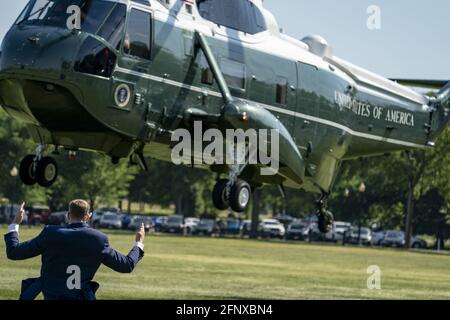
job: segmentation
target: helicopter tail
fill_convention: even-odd
[[[449,126],[450,118],[450,80],[434,80],[412,79],[389,79],[405,86],[421,88],[426,89],[439,90],[435,97],[434,101],[432,103],[434,107],[430,117],[431,122],[429,127],[430,136],[434,142],[444,130]]]
[[[437,139],[440,134],[449,126],[450,118],[450,82],[448,82],[438,93],[436,97],[436,105],[435,103],[436,109],[433,115],[433,126],[434,130],[432,130],[432,136],[433,140]]]

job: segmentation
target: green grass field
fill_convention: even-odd
[[[450,299],[450,256],[407,252],[397,250],[274,242],[232,239],[222,239],[158,236],[149,236],[146,240],[146,256],[132,275],[117,274],[103,266],[97,274],[96,279],[101,285],[98,295],[98,299]],[[0,242],[0,299],[17,299],[21,280],[28,277],[34,277],[39,274],[40,258],[18,262],[6,261],[4,242]],[[378,265],[382,272],[382,290],[368,290],[366,285],[368,276],[366,270],[369,265]],[[133,234],[111,233],[110,238],[111,245],[125,254],[135,240]],[[39,229],[21,228],[21,240],[28,240],[38,233]],[[0,233],[5,233],[5,227],[0,227]]]

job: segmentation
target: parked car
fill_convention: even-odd
[[[133,216],[135,217],[132,217],[130,222],[127,227],[131,230],[135,230],[139,229],[143,222],[146,233],[147,232],[149,232],[153,225],[152,221],[150,217],[137,216]]]
[[[328,241],[338,242],[339,241],[344,241],[344,238],[346,234],[350,237],[351,236],[350,234],[352,226],[350,222],[348,222],[337,221],[333,223],[333,226],[330,232],[325,235],[325,239]]]
[[[386,235],[382,241],[381,242],[381,246],[388,247],[404,247],[406,242],[405,239],[406,241],[405,233],[401,231],[387,231]],[[414,248],[426,248],[428,244],[424,240],[416,238],[417,237],[412,237],[411,240],[411,247]]]
[[[372,233],[370,229],[368,228],[363,227],[360,229],[357,227],[353,227],[351,230],[349,242],[354,244],[358,244],[360,243],[366,245],[370,245],[371,243],[372,237]]]
[[[296,219],[289,215],[285,214],[281,214],[274,217],[274,219],[278,220],[279,222],[285,226],[285,228],[286,228],[296,220]]]
[[[106,208],[100,208],[99,211],[106,212],[114,213],[119,214],[121,214],[121,212],[119,208],[108,208],[104,207]]]
[[[4,223],[8,224],[14,219],[15,215],[20,208],[20,205],[16,205],[12,204],[14,205],[4,205],[0,206],[0,223]],[[24,218],[24,223],[28,222],[27,221],[27,215],[25,215]]]
[[[241,225],[240,228],[240,234],[241,238],[245,237],[246,236],[250,236],[251,232],[251,227],[252,221],[250,220],[244,220]]]
[[[383,240],[381,242],[381,246],[386,247],[403,247],[405,244],[405,237],[403,232],[399,231],[387,231],[385,236]]]
[[[372,237],[371,244],[374,246],[380,246],[382,241],[385,237],[387,231],[383,230],[379,231],[377,231],[372,233]]]
[[[122,222],[120,217],[117,213],[107,212],[102,215],[98,224],[99,228],[117,229],[121,229],[122,227]]]
[[[415,237],[413,237],[413,241],[412,242],[411,247],[417,249],[426,249],[428,246],[427,242],[425,240]]]
[[[183,234],[185,229],[183,216],[179,215],[173,215],[168,217],[167,221],[162,227],[162,231],[168,233],[179,233]]]
[[[189,217],[191,218],[186,218],[184,222],[185,230],[187,234],[191,234],[192,232],[199,223],[200,221],[201,220],[197,218],[193,218]]]
[[[219,221],[218,226],[220,236],[229,235],[239,235],[240,233],[241,225],[240,220],[233,218],[227,218],[227,219]]]
[[[168,217],[164,216],[160,216],[162,217],[153,217],[152,220],[155,232],[162,232],[163,228],[163,226],[167,223]]]
[[[282,223],[275,219],[265,219],[260,223],[259,228],[259,232],[260,236],[264,237],[279,238],[284,238],[285,234],[286,233],[285,228]]]
[[[194,235],[202,235],[211,236],[215,233],[217,232],[217,226],[215,220],[211,219],[201,219],[199,222],[192,231],[193,236]]]
[[[48,220],[47,224],[50,225],[58,225],[62,226],[67,225],[68,221],[67,216],[67,211],[61,211],[57,212],[52,212],[48,218]]]
[[[48,222],[48,218],[51,212],[48,206],[40,206],[36,205],[38,206],[31,206],[25,207],[25,211],[28,218],[28,224],[33,225],[38,225],[42,223],[46,224]]]
[[[326,235],[319,231],[318,224],[317,222],[310,222],[314,220],[309,220],[309,222],[307,222],[306,221],[307,225],[305,232],[306,238],[305,236],[305,241],[312,242],[319,242],[326,241]],[[305,222],[304,220],[302,221]]]
[[[308,228],[308,224],[304,222],[297,220],[299,221],[295,221],[288,226],[286,233],[286,239],[289,240],[303,240],[307,239],[309,230]]]
[[[130,223],[131,223],[133,216],[128,214],[123,214],[121,217],[122,224],[122,228],[124,229],[128,229]]]
[[[91,224],[94,228],[98,228],[99,227],[99,223],[102,217],[105,213],[105,211],[101,210],[94,210],[92,214],[91,220]]]

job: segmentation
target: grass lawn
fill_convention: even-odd
[[[193,238],[189,237],[149,236],[146,241],[146,256],[132,275],[117,274],[105,267],[101,267],[95,279],[102,285],[98,293],[98,299],[450,299],[450,256],[407,252],[398,250],[351,247],[229,239]],[[6,261],[4,242],[0,241],[0,299],[17,299],[21,280],[39,275],[40,258],[18,262]],[[110,233],[110,241],[112,246],[124,253],[128,252],[135,239],[132,233]],[[369,265],[378,265],[382,272],[382,290],[368,290],[366,286],[368,275],[366,271]],[[39,229],[21,228],[21,240],[28,240],[38,233]],[[4,233],[6,228],[0,226],[0,233]]]

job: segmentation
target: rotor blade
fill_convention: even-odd
[[[431,80],[411,79],[389,79],[396,82],[402,85],[413,87],[427,88],[430,89],[440,89],[446,85],[450,80]]]

